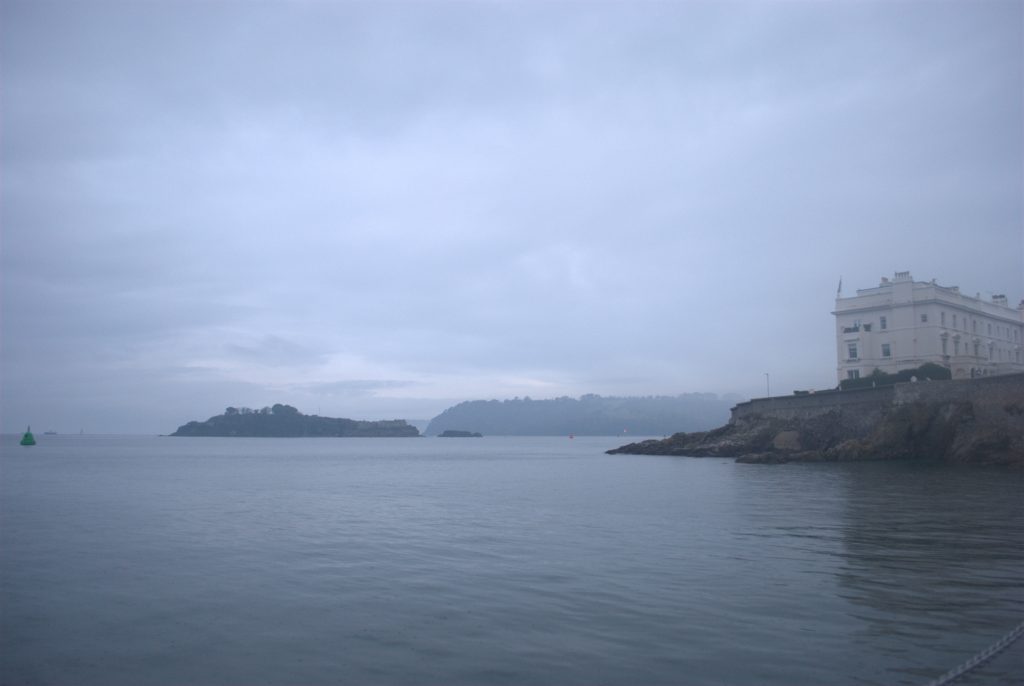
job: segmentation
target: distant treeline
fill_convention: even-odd
[[[228,407],[222,415],[212,417],[204,422],[192,421],[178,428],[171,436],[244,437],[395,437],[418,436],[420,431],[403,420],[365,421],[304,415],[290,405],[276,404],[259,410],[244,408]]]
[[[742,399],[734,396],[694,393],[673,396],[627,397],[604,397],[592,394],[582,396],[578,399],[568,397],[540,400],[522,399],[463,402],[446,410],[430,422],[424,433],[435,436],[447,430],[460,430],[478,432],[488,435],[620,435],[624,433],[652,436],[706,430],[728,422],[731,407]]]

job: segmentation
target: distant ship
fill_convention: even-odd
[[[36,445],[36,442],[29,425],[20,442],[20,445],[25,446],[29,446]]]
[[[52,430],[46,430],[45,432],[44,430],[44,435],[58,435],[58,433],[56,431]]]

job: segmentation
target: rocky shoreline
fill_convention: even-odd
[[[607,452],[611,454],[628,454],[731,457],[745,463],[782,463],[794,461],[833,461],[918,459],[960,464],[1024,466],[1024,373],[973,380],[899,384],[895,387],[851,392],[832,391],[806,396],[761,399],[735,406],[728,425],[706,432],[678,433],[666,439],[637,442]]]

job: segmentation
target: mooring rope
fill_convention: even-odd
[[[1024,622],[1020,622],[1014,629],[990,646],[960,665],[927,684],[927,686],[946,686],[988,661],[1007,648],[1024,634]]]

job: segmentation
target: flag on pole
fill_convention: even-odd
[[[841,296],[842,290],[842,277],[840,277],[837,289],[837,297]]]

